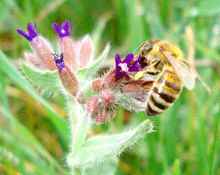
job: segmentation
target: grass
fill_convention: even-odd
[[[123,153],[120,157],[115,174],[220,174],[220,144],[219,140],[220,134],[220,106],[219,101],[220,91],[219,87],[220,63],[220,14],[219,10],[220,4],[218,0],[212,1],[178,1],[174,0],[162,1],[141,1],[111,0],[101,1],[97,0],[91,1],[67,1],[61,0],[53,1],[19,0],[1,0],[0,5],[0,44],[1,48],[0,59],[0,174],[69,174],[69,170],[65,162],[65,157],[69,150],[69,131],[63,96],[59,95],[54,98],[47,98],[47,94],[41,96],[30,82],[23,78],[22,73],[15,67],[19,62],[19,58],[23,58],[23,52],[30,49],[27,41],[16,32],[17,28],[25,29],[28,22],[37,22],[38,32],[52,41],[58,40],[51,26],[55,22],[60,23],[69,18],[73,23],[72,35],[75,40],[81,38],[87,33],[91,34],[97,46],[97,50],[101,51],[107,42],[111,42],[111,49],[109,59],[113,61],[114,53],[125,55],[133,51],[146,40],[153,37],[169,40],[177,44],[187,53],[184,32],[186,25],[192,26],[195,32],[196,48],[195,59],[204,61],[196,68],[201,76],[213,90],[210,96],[198,80],[193,91],[189,91],[184,88],[179,98],[172,107],[167,110],[161,115],[148,118],[154,122],[156,131]],[[132,113],[119,109],[117,116],[114,120],[102,125],[94,126],[90,134],[95,135],[99,133],[116,133],[135,126],[147,118],[145,112]],[[207,59],[211,64],[206,64]]]

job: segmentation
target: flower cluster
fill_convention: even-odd
[[[68,20],[60,25],[56,23],[52,24],[52,25],[59,37],[60,54],[54,53],[53,49],[47,40],[43,36],[38,35],[36,23],[33,25],[28,22],[27,28],[28,32],[18,29],[17,32],[30,41],[34,53],[26,53],[25,56],[28,62],[35,67],[45,71],[46,70],[52,71],[57,69],[63,86],[69,93],[76,97],[77,101],[87,109],[87,113],[91,118],[99,123],[105,122],[108,118],[113,119],[116,114],[116,109],[119,104],[130,110],[144,110],[146,103],[146,96],[153,83],[153,80],[146,79],[134,80],[132,74],[135,74],[143,68],[139,56],[135,56],[132,54],[128,54],[122,62],[119,54],[115,54],[115,60],[116,66],[109,71],[101,78],[90,80],[86,83],[80,81],[76,74],[78,69],[87,67],[93,63],[93,43],[91,38],[87,35],[80,41],[74,41],[70,36],[72,25]],[[109,45],[105,46],[109,48]]]

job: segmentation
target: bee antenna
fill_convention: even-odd
[[[134,55],[145,43],[145,42],[141,44],[133,53]]]

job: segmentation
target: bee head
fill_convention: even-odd
[[[147,41],[146,41],[142,48],[141,49],[141,56],[143,57],[147,57],[147,56],[151,51],[156,43],[157,43],[161,40],[155,39],[151,39]]]

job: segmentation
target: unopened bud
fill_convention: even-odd
[[[109,113],[109,109],[107,108],[101,108],[98,113],[96,117],[97,122],[100,123],[100,124],[105,122],[108,117]]]
[[[93,49],[92,40],[89,35],[86,35],[83,39],[81,43],[80,56],[80,60],[79,58],[80,64],[80,68],[82,68],[86,66],[91,63],[93,58],[92,57],[93,53]]]
[[[99,99],[96,97],[90,97],[87,101],[87,110],[92,113],[95,113],[99,108]]]
[[[99,91],[103,90],[104,86],[104,84],[103,79],[99,78],[92,81],[92,90],[95,91]]]
[[[115,99],[115,94],[111,91],[107,89],[103,91],[102,91],[99,96],[100,100],[101,100],[101,104],[103,104],[105,106],[109,106],[113,105],[113,103]]]
[[[93,106],[89,108],[92,108],[89,110],[93,109],[93,111],[95,112],[91,113],[91,118],[93,121],[97,121],[99,124],[103,123],[108,119],[106,118],[110,118],[112,121],[113,117],[114,119],[116,115],[116,108],[114,107],[108,107],[104,106],[106,107],[100,105],[100,102],[96,107],[94,102],[92,103],[94,104],[90,106]],[[95,99],[91,99],[91,102],[94,101],[97,102]],[[88,102],[87,105],[88,107]]]
[[[66,64],[65,68],[62,69],[62,74],[59,70],[58,72],[64,87],[72,94],[73,94],[75,97],[78,91],[79,85],[79,84],[78,80],[75,74],[71,71],[67,65]]]

